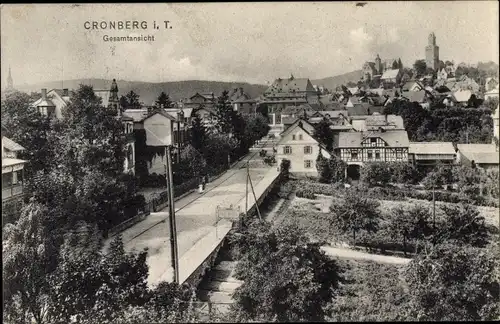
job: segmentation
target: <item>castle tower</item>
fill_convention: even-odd
[[[117,87],[116,79],[113,79],[110,91],[109,104],[109,105],[118,111],[118,116],[121,116],[121,111],[119,108],[118,85]]]
[[[383,72],[380,56],[379,58],[379,54],[378,53],[375,59],[375,68],[377,72],[377,74],[382,74]]]
[[[434,33],[431,33],[428,38],[428,44],[425,49],[426,57],[426,65],[436,71],[439,66],[439,48],[436,44],[436,37]]]
[[[9,65],[9,73],[7,79],[7,90],[12,90],[13,88],[13,80],[11,74],[11,69]]]

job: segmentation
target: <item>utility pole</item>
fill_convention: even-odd
[[[249,162],[247,162],[247,172],[246,183],[245,200],[245,216],[249,215],[248,214],[248,192],[249,176],[248,178],[249,170]]]
[[[259,208],[257,198],[255,194],[255,193],[249,171],[249,164],[247,164],[247,181],[251,183],[250,184],[254,198],[255,202],[255,206],[258,214],[259,219],[262,220],[262,219]]]
[[[436,208],[435,207],[435,184],[433,184],[433,225],[434,229],[436,228],[435,217]]]
[[[166,157],[165,162],[165,174],[167,182],[168,191],[169,211],[170,234],[171,256],[172,267],[174,271],[174,283],[179,283],[178,255],[177,240],[174,199],[173,177],[172,170],[172,166],[170,146],[165,146],[165,153]]]

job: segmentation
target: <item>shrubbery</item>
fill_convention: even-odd
[[[296,192],[296,196],[302,198],[311,199],[315,199],[316,196],[311,188],[299,188]]]

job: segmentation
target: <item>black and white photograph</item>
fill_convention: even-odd
[[[0,4],[0,68],[2,155],[2,247],[3,322],[9,324],[116,324],[169,323],[487,321],[500,321],[499,106],[499,1],[246,2]]]

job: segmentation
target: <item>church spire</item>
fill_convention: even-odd
[[[7,80],[7,89],[13,89],[13,80],[11,74],[11,68],[9,65],[9,72]]]

